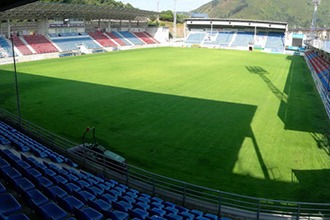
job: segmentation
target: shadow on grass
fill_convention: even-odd
[[[250,72],[254,74],[258,74],[260,77],[266,84],[270,90],[279,100],[284,102],[287,103],[287,95],[278,89],[266,75],[267,74],[269,74],[266,70],[261,67],[257,66],[247,66],[246,69]]]
[[[227,173],[231,173],[237,160],[238,154],[245,137],[250,136],[250,125],[256,111],[257,107],[252,105],[239,104],[141,91],[135,90],[53,78],[19,73],[19,81],[21,97],[22,117],[56,133],[79,143],[84,129],[88,126],[97,128],[97,138],[102,145],[111,149],[127,158],[133,164],[164,173],[158,166],[170,170],[174,169],[190,175],[198,175],[207,168]],[[5,93],[0,99],[7,103],[6,108],[15,108],[15,98]],[[5,78],[0,85],[7,82]],[[205,175],[213,173],[209,170]]]
[[[125,157],[130,163],[153,172],[192,183],[198,184],[235,193],[259,197],[287,199],[295,198],[302,191],[311,187],[303,181],[299,184],[282,182],[270,180],[268,170],[260,152],[258,144],[250,125],[255,114],[257,107],[252,105],[239,104],[171,95],[87,83],[19,73],[19,81],[21,98],[22,116],[26,119],[64,137],[80,143],[83,131],[88,126],[97,128],[97,138],[102,145]],[[259,160],[265,179],[260,179],[245,175],[234,174],[233,170],[242,144],[246,137],[251,137]],[[16,109],[14,86],[13,91],[1,89],[0,106],[9,109]],[[11,72],[2,73],[0,86],[12,83]],[[315,200],[314,196],[311,200]]]
[[[324,169],[322,170],[292,170],[292,172],[294,180],[299,182],[299,184],[304,184],[312,186],[316,189],[312,191],[307,189],[306,189],[302,191],[302,197],[306,198],[307,197],[314,197],[313,193],[317,193],[319,198],[327,202],[329,202],[329,191],[330,173],[330,169]]]
[[[287,59],[291,61],[289,72],[284,90],[284,93],[288,95],[288,102],[281,102],[278,114],[285,125],[285,129],[291,130],[302,131],[321,134],[325,134],[329,125],[330,125],[325,112],[324,107],[314,85],[312,77],[304,60],[303,57],[297,56],[288,56]]]
[[[253,74],[258,74],[262,80],[266,83],[270,90],[281,102],[278,113],[278,115],[285,125],[285,129],[315,133],[325,134],[329,125],[329,122],[325,120],[327,117],[324,108],[316,90],[315,90],[313,81],[307,66],[303,58],[299,56],[288,56],[287,59],[291,61],[289,72],[285,86],[284,92],[277,88],[267,76],[268,71],[258,66],[247,66],[246,69]]]

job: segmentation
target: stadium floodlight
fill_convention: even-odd
[[[159,0],[157,0],[157,12],[159,13],[160,12],[159,9]]]
[[[176,38],[177,29],[176,24],[177,20],[176,7],[176,1],[178,0],[174,0],[174,7],[173,18],[174,16],[173,21],[173,37],[175,41]]]
[[[314,5],[313,19],[312,20],[311,29],[310,38],[312,39],[314,39],[318,36],[316,36],[317,16],[318,6],[320,5],[321,1],[322,0],[312,0]]]

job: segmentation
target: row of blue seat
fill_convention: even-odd
[[[45,158],[49,158],[53,161],[59,163],[66,163],[71,166],[75,167],[79,166],[71,160],[55,152],[41,144],[29,137],[25,135],[8,125],[2,122],[0,122],[0,142],[4,145],[11,143],[20,151],[24,152],[28,152],[30,151],[34,153],[37,157]]]
[[[186,208],[150,195],[142,193],[125,185],[119,183],[114,180],[109,180],[99,177],[88,172],[71,167],[64,164],[50,161],[49,158],[44,158],[32,156],[31,152],[22,152],[19,154],[12,148],[0,150],[0,177],[5,179],[23,198],[31,209],[35,210],[36,214],[45,219],[61,219],[73,216],[79,219],[101,219],[105,218],[116,219],[186,219],[215,220],[220,219],[215,215],[206,213],[196,210],[191,210]],[[16,131],[11,134],[16,136]]]
[[[20,213],[21,210],[22,212],[22,206],[11,193],[7,192],[7,190],[5,186],[0,182],[0,219],[13,220],[19,220],[17,219],[24,220],[29,219],[24,213]]]
[[[131,189],[124,185],[120,184],[115,181],[106,181],[89,173],[85,172],[80,173],[72,169],[66,169],[60,168],[55,165],[45,162],[42,164],[32,157],[25,157],[21,154],[23,160],[19,160],[19,158],[8,150],[1,150],[1,156],[5,158],[0,160],[0,170],[6,180],[13,184],[18,193],[28,200],[30,205],[44,218],[49,218],[49,213],[57,213],[52,215],[55,219],[69,216],[65,211],[80,217],[78,218],[89,219],[81,217],[85,211],[88,211],[88,216],[92,215],[101,216],[99,213],[112,219],[126,219],[130,216],[134,218],[144,219],[155,216],[155,218],[161,216],[167,219],[181,219],[184,217],[191,219],[195,218],[202,219],[203,213],[196,210],[189,211],[188,209],[181,207],[169,202],[165,202],[159,198],[149,196],[145,194],[140,194],[137,190]],[[209,214],[205,214],[212,219],[217,219],[216,217]]]

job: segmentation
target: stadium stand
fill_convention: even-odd
[[[147,32],[142,32],[151,38],[154,42],[159,43],[161,43],[155,39],[151,34]]]
[[[134,32],[133,34],[137,36],[141,40],[147,44],[155,44],[156,42],[146,34],[143,32]]]
[[[250,44],[249,43],[253,42],[254,34],[253,32],[237,32],[236,38],[235,39],[231,46],[234,47],[246,47]]]
[[[63,51],[69,51],[76,50],[80,49],[78,47],[79,45],[83,45],[87,48],[90,49],[99,48],[100,46],[93,41],[91,37],[89,37],[89,35],[85,33],[63,33],[56,37],[51,37],[51,40]]]
[[[283,39],[284,35],[281,33],[269,32],[268,35],[266,43],[265,48],[272,49],[272,51],[278,52],[282,52],[284,49],[284,43]]]
[[[115,41],[118,45],[123,46],[129,45],[130,44],[126,44],[126,42],[122,40],[120,36],[119,37],[113,33],[111,32],[107,32],[106,35]]]
[[[0,38],[0,58],[7,57],[12,57],[13,55],[11,45],[5,38],[1,37]]]
[[[262,47],[260,48],[265,48],[266,43],[267,39],[267,34],[268,36],[267,32],[258,32],[255,39],[254,45],[257,46]]]
[[[305,54],[310,65],[319,78],[322,83],[323,87],[327,90],[330,91],[330,84],[329,86],[330,78],[330,63],[329,63],[321,57],[316,54],[315,52],[311,51],[306,51]]]
[[[105,47],[115,47],[118,45],[114,43],[111,39],[101,32],[97,31],[94,32],[90,32],[89,35],[94,39],[101,45]]]
[[[126,40],[124,36],[122,36],[119,32],[113,31],[110,33],[108,33],[108,35],[121,45],[124,46],[128,46],[132,45],[131,43]]]
[[[29,55],[33,54],[32,52],[27,46],[21,39],[21,38],[17,36],[13,36],[13,38],[14,46],[24,55]]]
[[[220,218],[215,215],[196,210],[192,210],[144,193],[140,192],[114,180],[102,178],[83,170],[78,169],[73,163],[67,163],[66,158],[45,147],[36,141],[21,133],[12,127],[0,121],[0,170],[1,174],[0,179],[7,184],[3,185],[0,181],[0,215],[7,219],[7,217],[19,215],[23,219],[29,219],[24,212],[23,206],[28,206],[40,219],[67,219],[73,216],[78,219],[102,219],[106,218],[123,220],[126,219],[195,219],[216,220]],[[21,199],[21,203],[11,194],[6,192],[7,187],[14,190],[16,195],[17,193]],[[46,154],[41,157],[39,153],[35,153],[36,149],[41,150]],[[50,157],[54,154],[62,160],[55,160]]]
[[[213,45],[228,46],[229,46],[229,44],[233,38],[234,34],[234,32],[220,32],[218,33],[217,34],[216,39],[213,41],[205,41],[205,44]]]
[[[39,54],[45,53],[49,53],[58,52],[57,48],[45,37],[45,36],[37,34],[39,35],[29,35],[23,36],[24,40]]]
[[[194,32],[190,33],[185,42],[187,44],[201,44],[203,41],[207,33],[205,32]]]
[[[131,42],[135,45],[143,45],[144,43],[133,34],[127,31],[122,31],[124,32],[119,32],[120,34]]]

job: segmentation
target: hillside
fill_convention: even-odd
[[[204,13],[208,14],[210,18],[238,18],[262,20],[271,20],[288,22],[291,28],[298,27],[310,27],[314,6],[311,0],[244,0],[213,0],[197,9],[192,12]],[[330,1],[322,1],[318,13],[318,26],[323,27],[330,25]]]

